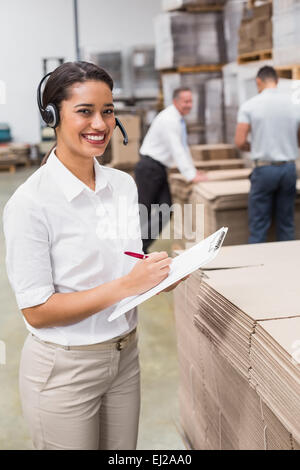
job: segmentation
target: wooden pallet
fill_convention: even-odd
[[[272,49],[267,49],[265,50],[257,51],[249,53],[242,54],[238,56],[238,63],[241,64],[245,64],[253,62],[257,62],[265,60],[271,60],[273,57],[273,53]]]
[[[169,69],[160,70],[161,73],[179,73],[183,74],[190,73],[204,73],[217,72],[221,72],[224,65],[225,64],[202,64],[204,65],[188,66],[180,66],[175,68]]]
[[[4,164],[0,163],[0,171],[9,171],[9,173],[15,173],[16,171],[16,165],[14,164]]]
[[[300,65],[298,64],[291,64],[293,65],[281,66],[275,67],[276,70],[279,77],[282,78],[286,78],[296,80],[300,80]]]

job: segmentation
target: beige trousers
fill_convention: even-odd
[[[28,424],[35,449],[88,450],[106,449],[111,450],[136,449],[140,404],[140,376],[137,339],[135,334],[120,352],[114,343],[103,343],[101,349],[69,350],[39,341],[30,334],[26,339],[22,352],[20,368],[20,392],[24,417]]]

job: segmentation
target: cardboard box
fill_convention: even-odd
[[[221,160],[234,159],[238,157],[236,147],[230,144],[225,144],[211,144],[195,145],[190,147],[191,152],[193,160],[196,161]]]

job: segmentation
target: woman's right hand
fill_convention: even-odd
[[[154,252],[148,255],[148,257],[143,260],[137,262],[133,268],[126,277],[126,282],[129,293],[128,296],[141,294],[141,293],[145,292],[158,284],[168,276],[170,269],[170,265],[173,259],[168,256],[167,252]]]

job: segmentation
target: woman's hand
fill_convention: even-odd
[[[137,262],[133,268],[126,277],[126,285],[129,292],[128,296],[141,294],[141,293],[145,292],[158,284],[168,276],[170,269],[170,265],[173,259],[168,256],[167,252],[162,252],[154,252],[148,255],[146,259]]]

